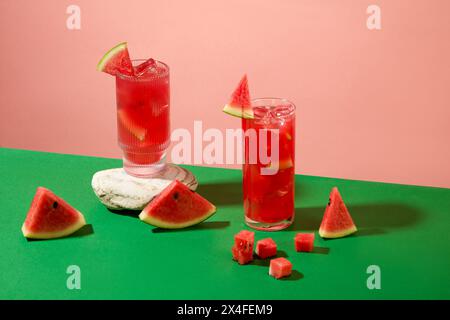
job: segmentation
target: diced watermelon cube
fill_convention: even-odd
[[[234,236],[235,244],[235,245],[239,250],[244,249],[253,251],[254,241],[254,232],[253,232],[246,230],[242,230]]]
[[[253,259],[253,251],[251,250],[239,249],[238,247],[234,246],[232,248],[233,259],[237,261],[240,265],[246,264],[252,261]]]
[[[277,246],[275,242],[272,238],[264,238],[266,239],[259,240],[256,245],[256,254],[262,259],[264,259],[270,257],[275,256],[277,252]]]
[[[232,248],[233,259],[237,261],[240,264],[246,264],[253,260],[254,236],[254,232],[249,231],[245,230],[242,230],[234,236],[235,245]]]
[[[281,279],[280,278],[289,276],[292,272],[292,263],[288,260],[286,258],[280,257],[281,258],[276,258],[271,260],[270,263],[269,274],[277,279]]]
[[[314,248],[314,242],[315,234],[313,233],[298,233],[295,237],[295,248],[297,252],[312,252]]]

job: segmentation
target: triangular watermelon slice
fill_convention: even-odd
[[[237,87],[233,93],[230,102],[222,109],[226,113],[238,117],[248,119],[252,119],[254,118],[249,91],[248,84],[247,76],[245,74],[240,81]]]
[[[185,185],[176,179],[146,206],[139,216],[142,221],[161,228],[174,229],[183,228],[197,224],[205,220],[216,212],[216,207],[198,194],[191,190]]]
[[[57,196],[51,191],[42,187],[38,187],[22,228],[23,235],[28,238],[41,239],[47,239],[63,237],[71,234],[78,230],[86,224],[84,216],[78,211],[61,198]]]
[[[329,197],[329,201],[325,211],[321,225],[319,231],[319,235],[323,238],[338,238],[346,236],[355,233],[357,229],[347,208],[339,192],[337,187],[334,187],[331,192]]]
[[[127,47],[127,43],[124,42],[117,45],[111,49],[104,55],[100,61],[97,66],[97,70],[113,75],[120,73],[121,74],[132,76],[134,75],[134,70],[132,64]]]

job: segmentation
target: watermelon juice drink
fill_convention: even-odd
[[[252,100],[254,119],[242,119],[243,129],[246,133],[245,144],[245,162],[243,168],[243,188],[245,219],[247,225],[255,229],[271,231],[284,229],[292,223],[294,218],[294,182],[295,142],[295,106],[289,100],[273,98],[265,98]],[[254,130],[256,139],[257,153],[256,161],[251,161],[252,142],[248,133],[249,129]],[[272,147],[271,139],[278,139],[278,158]],[[270,161],[262,158],[260,154],[267,155]],[[272,169],[269,174],[264,169]],[[272,129],[272,133],[266,131]]]
[[[154,65],[133,76],[117,73],[116,78],[117,124],[118,132],[118,142],[123,151],[123,165],[126,172],[134,176],[143,177],[150,177],[162,169],[165,164],[165,155],[170,143],[170,121],[169,116],[170,100],[169,77],[169,69],[167,65],[158,61],[153,61]],[[133,66],[141,64],[145,60],[133,60]],[[139,71],[134,67],[135,74]]]

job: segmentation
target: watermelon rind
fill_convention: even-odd
[[[81,228],[86,225],[86,222],[84,217],[82,213],[77,210],[78,214],[79,214],[79,218],[76,223],[73,224],[64,229],[58,231],[50,232],[33,232],[27,229],[24,222],[22,228],[22,232],[24,236],[24,237],[32,239],[48,239],[59,238],[67,236],[72,234],[77,231]]]
[[[353,227],[337,232],[333,232],[327,231],[321,228],[319,230],[319,235],[323,238],[339,238],[347,236],[357,232],[357,227],[355,226],[351,226]]]
[[[239,118],[250,119],[254,119],[254,117],[253,112],[247,111],[243,111],[241,106],[236,106],[228,104],[226,104],[222,111],[228,114]]]
[[[189,227],[200,223],[206,220],[213,215],[216,211],[216,207],[214,205],[211,210],[196,219],[190,220],[183,223],[171,223],[151,216],[146,213],[144,209],[139,216],[140,220],[156,227],[167,229],[179,229]]]
[[[97,65],[97,71],[103,71],[106,65],[107,65],[111,58],[112,58],[118,54],[120,52],[127,49],[127,42],[122,42],[117,45],[109,50],[102,58]]]
[[[274,272],[272,268],[274,267],[271,265],[269,267],[269,274],[270,276],[274,276]]]
[[[254,119],[253,111],[250,100],[250,96],[248,86],[248,82],[247,75],[244,74],[239,83],[232,94],[231,99],[228,104],[224,105],[223,112],[228,114],[239,118],[250,119]]]

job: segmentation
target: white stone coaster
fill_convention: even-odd
[[[139,178],[128,175],[123,168],[119,168],[104,170],[97,172],[93,175],[91,184],[94,192],[102,203],[109,209],[118,210],[141,210],[157,195],[174,180],[178,180],[188,186],[191,190],[195,190],[198,185],[196,178],[190,171],[173,164],[167,164],[163,170],[154,177],[150,178]]]

